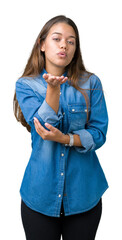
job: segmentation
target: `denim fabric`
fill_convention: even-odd
[[[47,73],[44,68],[40,75],[36,77],[25,77],[21,78],[16,81],[16,96],[24,116],[27,122],[31,127],[32,150],[24,175],[20,190],[21,197],[28,207],[36,211],[49,216],[60,217],[60,212],[62,200],[63,200],[64,212],[65,216],[84,212],[94,207],[99,201],[101,197],[108,187],[107,181],[95,151],[101,147],[105,143],[108,124],[108,117],[105,100],[104,93],[102,89],[102,85],[100,79],[94,73],[89,77],[87,81],[83,81],[83,77],[78,81],[79,86],[86,90],[90,101],[88,109],[89,113],[89,119],[88,123],[86,122],[87,118],[87,110],[85,100],[82,94],[71,85],[70,80],[61,85],[59,105],[59,109],[57,115],[55,111],[45,102],[47,86],[47,83],[43,77],[43,73]],[[46,122],[59,129],[65,134],[69,133],[78,134],[80,138],[83,147],[78,147],[76,146],[70,147],[63,144],[52,141],[42,139],[36,132],[33,119],[36,116],[44,128],[47,129],[44,124]],[[66,71],[63,76],[66,76]]]

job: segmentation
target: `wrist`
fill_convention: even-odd
[[[69,135],[65,134],[63,134],[62,140],[62,144],[69,144],[70,140],[70,139]]]
[[[47,88],[53,91],[54,90],[60,91],[60,84],[56,86],[52,85],[48,83]]]
[[[72,147],[74,144],[74,135],[72,133],[68,133],[68,134],[70,138],[69,144],[65,144],[65,146],[67,146]]]

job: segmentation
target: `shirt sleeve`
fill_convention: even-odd
[[[34,117],[36,117],[40,122],[43,127],[48,130],[44,124],[46,122],[50,124],[55,127],[59,128],[60,126],[60,122],[63,116],[61,111],[61,107],[59,104],[59,109],[57,115],[56,113],[48,104],[44,98],[39,94],[34,91],[28,84],[21,80],[18,80],[16,83],[16,95],[18,102],[23,114],[26,121],[31,127],[34,125]]]
[[[90,102],[90,106],[91,104],[89,115],[89,120],[87,124],[86,122],[85,128],[77,131],[73,131],[73,134],[78,134],[80,138],[81,142],[81,143],[83,147],[79,147],[75,146],[75,148],[78,152],[83,153],[90,151],[99,149],[105,142],[106,141],[106,137],[108,125],[108,116],[106,104],[103,90],[101,82],[99,78],[95,75],[93,75],[91,83]]]

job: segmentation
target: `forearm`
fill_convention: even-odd
[[[58,113],[59,105],[60,91],[60,85],[55,87],[52,87],[48,84],[47,86],[46,99],[45,99],[48,104],[56,113],[56,114]]]
[[[82,146],[79,135],[75,134],[73,134],[74,139],[74,143],[73,146],[77,146],[82,147]],[[62,139],[62,144],[69,144],[70,140],[70,139],[69,135],[66,134],[65,136],[65,133]]]

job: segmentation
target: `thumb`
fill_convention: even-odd
[[[48,74],[43,74],[43,77],[45,80],[48,79]]]

